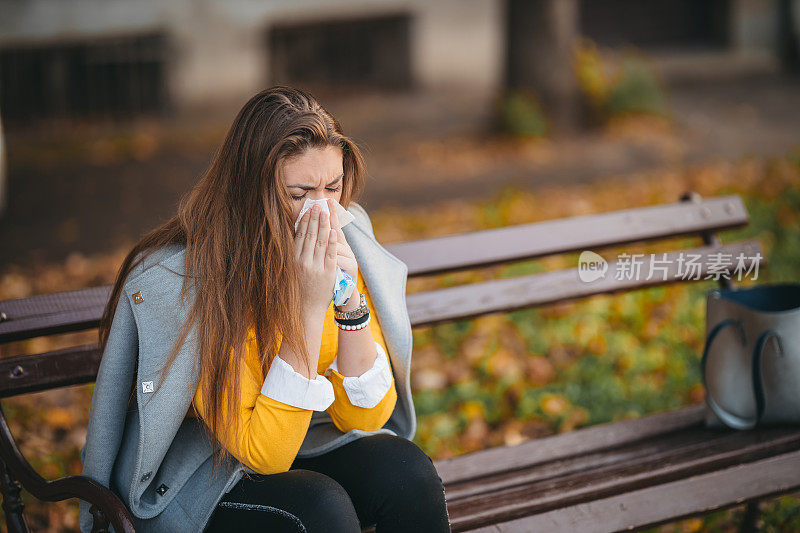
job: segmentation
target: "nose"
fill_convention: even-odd
[[[308,195],[311,199],[316,200],[328,198],[336,199],[336,193],[332,191],[324,190],[322,191],[315,190],[309,191]]]

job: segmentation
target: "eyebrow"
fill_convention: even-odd
[[[287,187],[299,188],[305,190],[314,190],[315,188],[314,186],[310,185],[297,184],[295,185],[290,185]],[[336,184],[337,182],[343,178],[343,173],[336,178],[325,186],[329,187]]]

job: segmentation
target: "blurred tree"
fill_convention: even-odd
[[[794,73],[800,72],[800,39],[798,39],[797,30],[798,20],[796,17],[794,0],[778,0],[778,43],[779,55],[786,71]]]
[[[522,89],[530,91],[538,96],[545,111],[550,118],[554,135],[572,132],[580,127],[582,120],[582,104],[572,64],[573,48],[579,35],[578,20],[578,0],[506,0],[506,29],[507,35],[505,83],[508,89]]]
[[[2,124],[2,118],[0,115],[0,219],[3,215],[7,205],[7,177],[6,154],[6,150]]]

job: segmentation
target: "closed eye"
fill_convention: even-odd
[[[302,195],[298,196],[292,195],[290,196],[295,200],[299,200],[305,198],[307,194],[307,192]],[[341,189],[341,185],[337,186],[339,187],[333,188],[326,188],[327,191],[336,192],[337,192]]]

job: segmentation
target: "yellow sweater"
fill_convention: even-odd
[[[241,405],[238,435],[216,434],[217,438],[226,449],[243,464],[262,474],[267,474],[288,471],[307,433],[313,411],[292,406],[261,394],[261,389],[265,377],[261,372],[254,333],[252,329],[246,348],[245,361],[240,379],[241,387]],[[358,407],[351,403],[343,386],[344,375],[332,369],[327,377],[334,387],[335,399],[326,410],[337,428],[344,432],[356,429],[370,431],[379,429],[388,421],[395,406],[397,395],[393,375],[390,389],[379,403],[373,408]],[[339,329],[334,322],[333,302],[327,311],[324,321],[319,361],[317,371],[323,375],[337,355]],[[388,355],[388,350],[377,320],[373,313],[369,326],[374,340],[381,344]],[[204,399],[199,386],[192,402],[195,408],[205,420]],[[371,312],[373,308],[370,296],[360,275],[357,281],[358,290],[364,293]],[[187,416],[193,416],[191,408]]]

